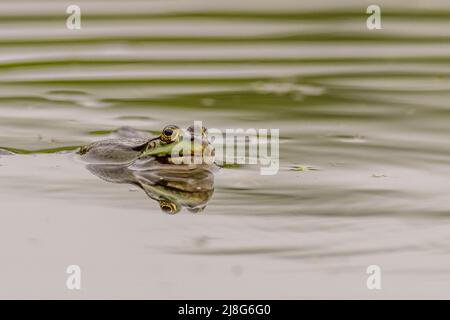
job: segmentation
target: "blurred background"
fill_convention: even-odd
[[[0,156],[0,298],[175,298],[184,299],[229,298],[446,298],[450,292],[450,219],[449,182],[450,128],[450,1],[290,1],[286,0],[208,1],[18,1],[0,2],[0,148],[4,150]],[[280,128],[280,172],[274,176],[260,176],[258,166],[225,167],[215,175],[215,192],[203,214],[182,212],[172,217],[161,212],[157,204],[132,185],[106,183],[89,173],[69,150],[106,137],[123,125],[158,133],[167,123],[186,127],[200,119],[207,128]],[[381,266],[383,290],[369,291],[366,286],[366,267],[372,264]],[[65,286],[67,265],[81,265],[82,291],[69,291]],[[66,29],[66,8],[74,3],[81,8],[81,30]],[[368,5],[380,5],[382,30],[369,30],[366,26]]]

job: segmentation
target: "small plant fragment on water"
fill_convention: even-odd
[[[307,165],[293,165],[292,167],[291,165],[290,171],[296,171],[303,172],[312,171],[316,171],[320,170],[319,168]]]

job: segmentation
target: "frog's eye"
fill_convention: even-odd
[[[180,130],[177,126],[169,125],[171,126],[166,126],[163,130],[161,134],[161,140],[167,143],[169,143],[173,142],[177,140],[180,134]]]
[[[179,208],[181,207],[174,202],[173,202],[166,200],[160,200],[159,202],[161,210],[166,213],[171,214],[175,214],[179,212],[181,208]]]

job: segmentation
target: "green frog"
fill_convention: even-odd
[[[188,164],[193,163],[194,157],[201,156],[203,164],[208,163],[212,164],[214,156],[214,147],[209,142],[207,138],[207,128],[200,128],[201,136],[195,136],[193,125],[185,131],[174,125],[169,125],[164,128],[159,136],[154,137],[150,137],[136,130],[129,128],[123,128],[118,130],[119,134],[118,138],[105,140],[92,143],[86,146],[81,147],[78,152],[82,160],[92,164],[115,164],[119,165],[130,164],[139,159],[151,157],[158,160],[163,163],[176,164]]]
[[[177,213],[183,208],[195,213],[203,211],[214,191],[214,172],[218,167],[206,161],[199,164],[193,163],[192,158],[199,155],[210,160],[214,158],[214,147],[207,141],[207,128],[201,128],[198,135],[192,126],[185,131],[174,125],[170,125],[165,127],[158,136],[152,137],[147,133],[127,127],[120,128],[114,132],[114,138],[96,142],[80,148],[78,152],[82,160],[89,163],[85,166],[90,172],[103,180],[114,183],[128,183],[139,187],[152,199],[157,201],[164,212],[171,214]]]

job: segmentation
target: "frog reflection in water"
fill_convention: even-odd
[[[86,168],[96,176],[108,182],[133,184],[141,188],[151,198],[157,201],[164,212],[174,214],[179,212],[183,206],[192,212],[202,212],[214,191],[214,175],[215,165],[206,163],[194,164],[192,158],[197,151],[205,157],[214,157],[214,148],[206,138],[207,132],[205,128],[201,128],[201,137],[195,136],[193,126],[184,131],[175,126],[166,126],[159,137],[153,138],[142,132],[129,128],[122,128],[116,131],[118,138],[100,141],[80,148],[79,153],[82,160],[88,162]],[[181,152],[171,153],[176,147],[184,150],[184,154]]]

